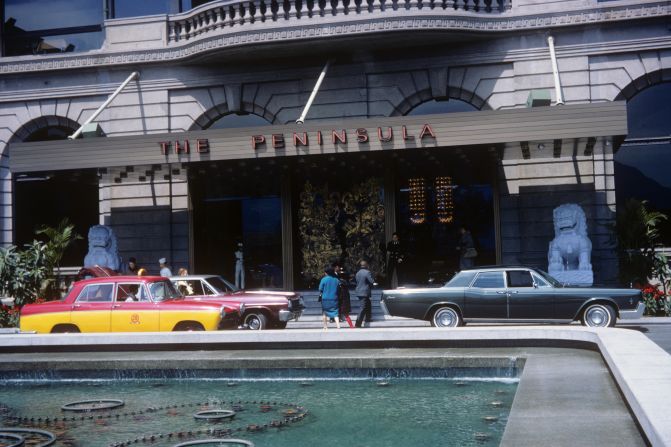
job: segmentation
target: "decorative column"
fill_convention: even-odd
[[[397,184],[396,174],[393,163],[388,163],[385,168],[384,181],[384,197],[385,219],[385,243],[391,239],[392,235],[396,230],[397,223],[396,218],[397,211],[396,208],[396,200]]]
[[[282,176],[280,196],[281,201],[282,245],[282,256],[283,286],[285,290],[293,290],[294,286],[294,268],[293,264],[294,260],[293,234],[292,197],[292,183],[290,173]]]

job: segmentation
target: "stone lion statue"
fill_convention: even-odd
[[[116,237],[110,227],[102,225],[95,225],[90,228],[88,234],[89,249],[84,260],[84,267],[91,267],[96,266],[107,267],[116,271],[120,269],[121,260],[118,253]]]
[[[553,218],[555,237],[549,244],[548,261],[548,272],[561,281],[577,283],[592,283],[592,273],[591,256],[592,244],[587,235],[587,225],[585,213],[578,204],[563,204],[553,210]],[[567,272],[576,272],[573,275]]]

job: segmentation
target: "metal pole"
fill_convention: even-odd
[[[547,39],[550,51],[554,81],[555,86],[556,98],[556,104],[559,105],[559,104],[563,105],[564,101],[561,86],[557,62],[554,45],[554,38],[550,35]]]
[[[74,139],[78,138],[82,131],[85,126],[93,121],[115,98],[131,81],[140,77],[139,72],[133,72],[108,98],[93,114],[92,116],[85,121],[75,133],[68,137],[68,139]]]
[[[320,75],[306,104],[300,117],[296,121],[297,124],[303,124],[306,116],[314,100],[322,82],[330,65],[331,61],[329,59],[326,63]]]

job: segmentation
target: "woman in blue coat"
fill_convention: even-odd
[[[334,318],[338,329],[340,328],[339,317],[339,309],[338,292],[340,282],[336,276],[334,269],[328,266],[325,270],[325,276],[320,280],[319,289],[321,300],[323,315],[323,329],[328,330],[328,319]]]

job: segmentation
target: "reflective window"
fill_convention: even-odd
[[[14,30],[29,31],[46,30],[50,29],[75,27],[100,24],[103,19],[103,1],[97,0],[4,0],[5,10],[4,16],[6,25],[10,22]],[[5,33],[11,30],[5,29]]]
[[[154,298],[155,301],[164,301],[169,299],[173,299],[181,297],[180,293],[176,290],[172,283],[168,281],[162,281],[153,283],[149,286],[150,288],[151,294]]]
[[[463,271],[456,274],[446,285],[446,287],[466,287],[470,284],[474,277],[477,272],[473,271]]]
[[[186,11],[212,1],[213,0],[181,0],[182,6],[182,11]]]
[[[508,287],[514,287],[512,288],[523,287],[533,287],[533,280],[530,271],[512,270],[507,272],[508,280]]]
[[[233,284],[227,281],[220,277],[209,277],[208,280],[209,284],[220,292],[225,293],[231,293],[238,290]]]
[[[92,284],[85,287],[77,298],[76,302],[111,302],[113,298],[113,284]]]
[[[181,280],[177,281],[173,281],[173,283],[181,294],[185,296],[200,295],[204,295],[208,293],[206,293],[202,283],[200,280]]]
[[[550,285],[546,280],[539,276],[535,274],[532,275],[534,280],[539,287],[549,287]]]
[[[84,51],[101,48],[103,40],[102,29],[101,25],[104,17],[102,0],[4,0],[4,23],[2,39],[4,48],[3,55],[8,56]]]
[[[473,287],[482,288],[501,288],[505,287],[504,280],[502,272],[481,272],[478,276],[473,285]]]
[[[117,286],[116,302],[138,302],[149,301],[149,299],[144,288],[141,283],[119,283]]]
[[[119,18],[143,16],[158,14],[171,14],[179,12],[179,3],[173,0],[151,0],[147,1],[127,0],[114,0],[113,7],[113,18]]]
[[[627,105],[629,133],[627,139],[648,139],[632,144],[624,143],[615,154],[615,182],[618,208],[629,199],[646,200],[648,210],[658,211],[671,216],[671,177],[668,173],[671,162],[671,142],[668,137],[671,133],[671,83],[663,83],[645,89],[629,100]],[[660,223],[660,241],[666,246],[671,246],[671,219]]]

